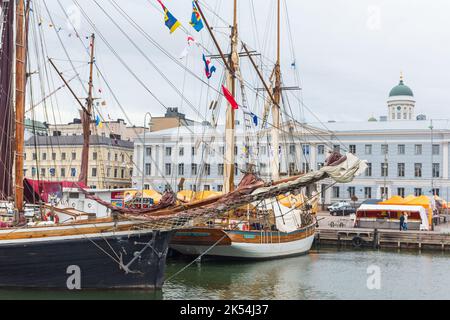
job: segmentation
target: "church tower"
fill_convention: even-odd
[[[412,91],[409,87],[405,85],[403,80],[403,76],[401,73],[399,84],[392,89],[389,94],[389,97],[387,101],[388,107],[388,121],[396,121],[415,120],[415,103],[414,96]]]

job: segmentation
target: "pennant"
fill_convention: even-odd
[[[206,59],[205,55],[203,53],[203,59],[205,66],[205,73],[207,78],[210,79],[212,75],[216,70],[216,68],[215,66],[211,66],[210,68],[210,63],[211,61]]]
[[[190,25],[198,32],[202,30],[204,26],[202,21],[201,16],[196,5],[194,1],[192,2],[193,8],[193,10],[191,18]]]
[[[179,59],[181,60],[187,57],[189,53],[189,47],[185,47],[181,54],[180,53]]]
[[[254,125],[257,126],[258,126],[258,116],[253,113],[251,113],[251,114],[253,121]]]
[[[181,25],[179,21],[175,18],[163,4],[161,1],[162,0],[157,0],[160,4],[162,7],[164,11],[164,15],[165,25],[169,28],[170,32],[171,33],[172,33]]]
[[[230,93],[226,87],[222,85],[222,90],[225,97],[229,103],[232,107],[232,108],[236,110],[238,109],[238,105],[231,93]]]
[[[195,39],[191,36],[189,36],[188,35],[187,40],[189,47],[192,43],[196,43]]]
[[[103,127],[103,123],[101,121],[100,117],[97,115],[95,123],[98,128],[102,128]]]

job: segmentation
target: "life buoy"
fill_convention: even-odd
[[[353,246],[359,248],[357,247],[361,247],[363,243],[363,239],[361,237],[357,236],[355,236],[352,240],[352,244]]]
[[[50,218],[52,217],[52,213],[51,212],[47,212],[44,216],[44,221],[52,221],[56,224],[60,223],[59,222],[59,216],[57,214],[53,214],[53,220]]]

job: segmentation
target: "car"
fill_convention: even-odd
[[[347,206],[344,206],[337,208],[331,210],[330,213],[333,216],[343,216],[347,215],[356,214],[356,210],[353,206],[349,205],[345,205]]]
[[[328,211],[331,211],[339,208],[345,206],[350,206],[350,203],[343,201],[339,202],[337,202],[327,207]]]

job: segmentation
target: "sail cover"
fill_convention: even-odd
[[[13,129],[12,86],[12,74],[14,42],[13,28],[14,18],[14,0],[0,0],[1,9],[0,22],[1,41],[0,54],[0,200],[8,200],[8,197],[12,196],[12,192],[13,180],[12,176],[13,160]]]

